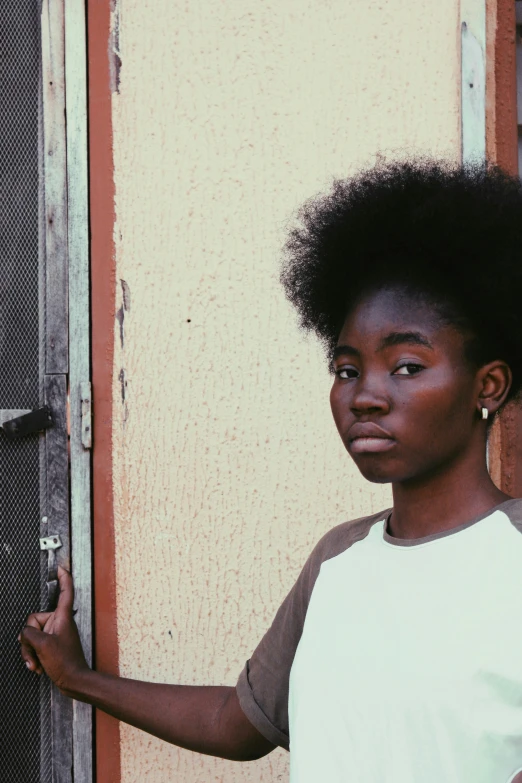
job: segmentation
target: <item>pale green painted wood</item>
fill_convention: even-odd
[[[65,51],[67,130],[68,236],[69,260],[69,360],[70,408],[71,512],[72,568],[75,587],[75,606],[78,611],[75,617],[87,663],[92,666],[92,647],[91,452],[82,443],[82,401],[90,381],[90,310],[89,287],[88,200],[87,118],[86,25],[84,0],[67,0],[65,7]],[[73,701],[73,746],[75,783],[93,783],[93,710],[90,704]]]
[[[461,0],[461,51],[462,55],[461,76],[461,111],[462,133],[462,162],[476,161],[484,163],[486,156],[486,40],[486,0]]]

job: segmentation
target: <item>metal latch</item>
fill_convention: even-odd
[[[45,611],[54,611],[57,604],[58,592],[58,578],[57,569],[56,550],[63,546],[59,535],[49,535],[40,539],[40,550],[48,550],[49,554],[48,567],[48,578],[47,582],[48,594],[48,605]]]
[[[16,418],[3,422],[2,427],[7,437],[13,439],[38,432],[50,428],[53,424],[53,418],[49,405],[29,412]]]

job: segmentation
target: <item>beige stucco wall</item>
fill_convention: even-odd
[[[331,419],[328,398],[330,379],[317,344],[301,336],[276,280],[286,220],[303,200],[383,153],[389,157],[416,149],[456,158],[459,146],[458,0],[364,2],[360,0],[231,0],[119,0],[113,19],[122,63],[119,88],[113,95],[117,269],[121,329],[117,323],[114,374],[114,417],[118,627],[122,675],[148,681],[232,685],[317,540],[331,525],[390,505],[389,488],[363,482],[343,448]],[[289,755],[280,749],[259,762],[240,764],[190,754],[122,724],[122,762],[124,783],[287,781]]]

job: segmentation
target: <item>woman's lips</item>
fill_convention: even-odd
[[[352,440],[349,445],[349,450],[354,453],[375,452],[384,452],[389,450],[394,446],[396,442],[394,439],[381,437],[360,437]]]

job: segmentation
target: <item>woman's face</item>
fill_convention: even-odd
[[[476,375],[464,359],[464,336],[454,328],[441,322],[434,309],[398,288],[387,288],[362,297],[347,317],[339,337],[334,362],[335,377],[330,397],[334,420],[346,448],[365,478],[376,483],[402,482],[436,473],[464,455],[471,448],[484,447],[484,436],[477,438],[479,384]]]

